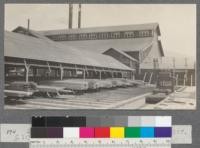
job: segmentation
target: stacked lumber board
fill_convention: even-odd
[[[81,94],[85,92],[86,91],[93,90],[108,89],[120,87],[130,87],[135,86],[140,84],[142,84],[134,80],[130,80],[121,78],[114,78],[112,79],[75,79],[59,80],[55,80],[45,81],[39,82],[39,85],[33,82],[25,82],[21,81],[11,82],[12,83],[6,85],[5,88],[5,96],[10,97],[8,96],[15,97],[28,97],[33,95],[42,94],[40,95],[45,94],[45,96],[49,97],[54,96],[60,96],[60,94],[77,94]]]
[[[37,91],[37,84],[33,82],[29,82],[19,81],[15,81],[13,82],[12,82],[5,87],[5,89],[10,90],[22,91],[29,92],[33,92]]]
[[[20,98],[29,97],[33,95],[33,92],[20,91],[14,90],[4,90],[4,93],[5,97],[13,97]]]
[[[87,90],[89,88],[88,83],[89,82],[83,81],[82,81],[74,79],[70,79],[66,80],[60,80],[50,81],[46,81],[40,82],[41,85],[45,85],[52,86],[62,87],[66,89],[73,90],[80,90],[78,91]]]
[[[146,96],[145,101],[147,104],[158,104],[156,103],[160,102],[166,98],[166,94],[164,93],[156,93],[158,94],[154,94]]]
[[[14,81],[16,82],[11,82],[11,83],[6,85],[5,87],[4,94],[5,97],[13,97],[20,98],[29,97],[33,95],[35,91],[36,92],[38,91],[37,88],[37,84],[33,82],[28,82],[18,81]]]

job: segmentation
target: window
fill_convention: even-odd
[[[139,37],[151,37],[152,35],[152,30],[141,30],[143,31],[139,31]]]
[[[124,32],[124,37],[126,38],[130,38],[134,37],[134,32],[132,31],[126,31],[128,32]]]
[[[134,31],[134,35],[137,39],[139,36],[139,31]]]
[[[79,34],[78,36],[80,40],[84,40],[87,39],[87,34],[81,33],[83,34]]]
[[[68,37],[69,40],[77,40],[77,35],[75,34],[69,34]]]
[[[114,39],[120,38],[120,32],[114,32],[112,33],[111,34],[111,38],[116,38]]]
[[[96,39],[97,38],[97,34],[95,33],[90,33],[89,35],[89,39]]]
[[[61,35],[63,34],[59,35],[58,34],[58,39],[62,41],[65,40],[66,40],[66,35]]]
[[[102,33],[98,33],[98,39],[103,39],[103,34]]]

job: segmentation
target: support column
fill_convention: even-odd
[[[64,72],[64,68],[62,67],[60,67],[60,79],[63,80]]]
[[[47,62],[47,66],[48,66],[49,73],[51,73],[51,68],[49,62]]]
[[[184,84],[183,84],[185,87],[186,83],[186,74],[184,74]]]
[[[114,78],[114,72],[112,70],[111,75],[111,77]]]
[[[86,72],[84,68],[83,73],[83,78],[85,81],[86,76]]]
[[[132,76],[132,80],[135,80],[135,75],[133,71],[131,72]]]
[[[146,76],[147,73],[145,72],[143,79],[144,83],[145,82]]]
[[[153,72],[151,72],[150,79],[149,80],[149,84],[151,84],[152,76],[153,76]]]
[[[25,73],[26,77],[25,75],[25,80],[28,84],[29,80],[29,73],[30,65],[27,64],[26,60],[24,60],[25,68],[26,75]]]
[[[101,80],[102,79],[101,70],[99,72],[99,79]]]
[[[176,86],[178,86],[178,77],[179,75],[177,73],[176,78]]]

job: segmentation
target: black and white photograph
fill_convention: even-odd
[[[4,30],[4,75],[5,79],[4,90],[4,109],[18,109],[22,110],[47,109],[69,110],[82,109],[99,109],[104,110],[108,109],[119,110],[196,110],[196,4],[80,4],[67,3],[65,4],[5,4]]]

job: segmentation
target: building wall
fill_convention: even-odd
[[[188,86],[194,86],[196,85],[195,81],[196,83],[196,76],[195,69],[186,69],[188,70],[180,69],[176,69],[174,74],[177,79],[177,83],[175,84],[180,85],[184,85],[184,79],[186,79],[185,81],[185,85]],[[148,69],[141,69],[141,73],[139,78],[140,80],[144,80],[144,82],[152,84],[156,84],[158,74],[158,70]],[[169,69],[172,73],[173,75],[173,69]],[[150,78],[151,76],[151,80],[150,82]]]
[[[141,62],[140,67],[142,69],[147,69],[145,68],[149,69],[153,69],[154,68],[154,64],[153,60],[156,59],[161,59],[162,57],[159,47],[158,40],[158,36],[155,30],[154,32],[154,36],[152,42],[152,46],[151,50],[146,58]]]

